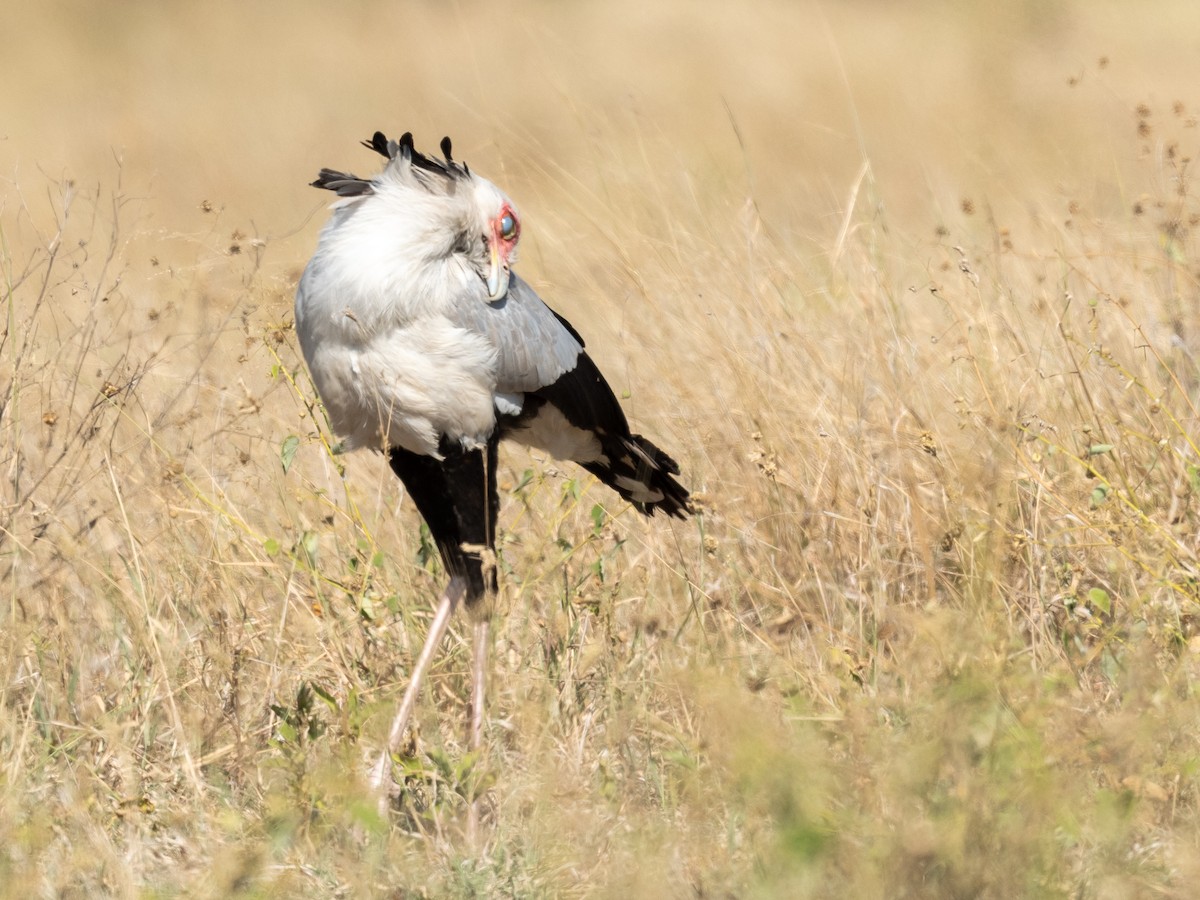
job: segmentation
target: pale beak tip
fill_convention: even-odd
[[[494,301],[503,297],[507,293],[510,277],[509,266],[503,265],[491,267],[486,280],[486,285],[490,301]]]

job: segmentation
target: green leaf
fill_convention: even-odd
[[[284,473],[286,474],[290,468],[300,443],[299,437],[295,435],[290,435],[284,441],[282,445],[280,457]]]
[[[678,750],[667,752],[664,756],[664,761],[671,763],[676,767],[695,772],[698,768],[697,760],[691,754]]]
[[[313,531],[305,531],[301,538],[300,547],[304,554],[309,565],[315,566],[317,562],[317,554],[319,542],[319,537],[317,533]]]
[[[332,710],[337,711],[338,707],[336,699],[327,691],[319,685],[309,681],[309,685],[316,696],[325,702]]]
[[[1089,447],[1088,454],[1090,456],[1095,456],[1110,453],[1114,448],[1113,444],[1102,443],[1100,444],[1095,444]]]
[[[593,523],[594,533],[599,536],[605,519],[605,511],[601,505],[597,504],[592,507],[590,514]]]
[[[1099,506],[1107,499],[1109,491],[1109,487],[1103,483],[1095,487],[1091,493],[1090,504],[1093,509]]]
[[[313,703],[313,693],[311,686],[308,682],[302,682],[297,690],[296,705],[296,711],[299,717],[303,717],[312,711]]]
[[[367,595],[362,597],[359,606],[359,613],[362,618],[367,621],[374,621],[376,618],[376,610],[375,603],[371,596]]]
[[[279,554],[281,548],[279,542],[274,538],[268,538],[263,544],[265,552],[270,556],[273,557]]]
[[[417,558],[422,568],[428,568],[430,564],[439,559],[439,552],[436,548],[430,531],[426,523],[422,522],[419,528],[419,543],[417,551]]]
[[[1111,614],[1111,600],[1107,592],[1100,588],[1093,588],[1088,591],[1087,596],[1089,604],[1094,608],[1102,612],[1106,615]]]
[[[512,490],[512,494],[517,494],[526,488],[534,480],[534,470],[531,468],[527,468],[523,473],[520,480]]]
[[[375,835],[382,835],[386,833],[389,827],[388,822],[379,814],[377,802],[358,801],[349,803],[347,807],[352,821],[358,826]]]
[[[454,780],[454,763],[444,751],[437,749],[431,749],[428,753],[429,760],[433,763],[437,770],[445,780],[450,781]]]

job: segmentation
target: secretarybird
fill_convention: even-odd
[[[424,674],[460,601],[475,613],[468,747],[479,748],[482,733],[490,603],[482,602],[497,589],[494,548],[497,508],[497,446],[506,437],[580,464],[647,516],[659,511],[682,519],[690,510],[688,492],[676,479],[678,464],[648,440],[631,432],[617,398],[584,348],[584,341],[566,320],[551,310],[512,269],[522,226],[514,205],[500,189],[452,159],[450,138],[441,141],[442,160],[416,151],[409,133],[392,142],[379,132],[363,144],[388,159],[383,171],[371,179],[323,168],[313,185],[339,195],[296,293],[296,326],[305,359],[332,426],[348,446],[382,450],[426,522],[450,577],[371,781],[382,789],[413,709]]]

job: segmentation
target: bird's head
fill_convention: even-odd
[[[512,202],[490,181],[474,176],[474,203],[478,216],[478,225],[482,233],[486,256],[472,259],[472,263],[485,283],[490,300],[498,300],[507,293],[512,264],[516,261],[517,247],[520,235],[520,220]]]
[[[363,144],[390,160],[383,173],[371,180],[324,168],[313,186],[335,191],[349,205],[373,195],[382,195],[390,212],[403,211],[406,232],[411,235],[409,246],[419,246],[430,259],[462,258],[480,278],[491,301],[502,299],[507,292],[521,230],[519,216],[512,201],[491,182],[471,172],[466,165],[452,160],[450,138],[441,141],[442,159],[424,155],[414,148],[411,133],[406,133],[397,141],[389,140],[380,131]]]

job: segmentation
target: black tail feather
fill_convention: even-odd
[[[632,433],[620,439],[620,447],[606,447],[607,463],[596,462],[586,463],[584,467],[636,508],[641,513],[648,516],[660,511],[670,516],[682,519],[693,512],[688,490],[674,478],[681,473],[676,461],[643,436]],[[640,499],[648,494],[659,495],[659,499],[651,500]]]
[[[526,394],[522,413],[509,423],[502,423],[501,430],[521,440],[520,429],[540,414],[547,403],[560,413],[568,426],[591,435],[599,445],[600,457],[574,460],[646,515],[660,511],[681,519],[692,512],[688,490],[675,479],[681,472],[676,461],[643,436],[632,433],[617,398],[589,355],[581,349],[574,368],[562,374],[556,381]],[[561,317],[557,318],[574,335],[574,329]]]

